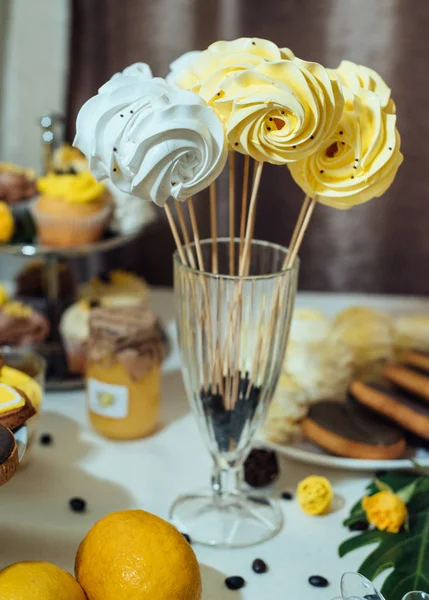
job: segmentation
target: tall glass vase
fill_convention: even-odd
[[[177,499],[172,508],[170,516],[173,522],[197,542],[213,546],[234,547],[249,546],[273,537],[282,528],[282,514],[276,503],[255,494],[244,494],[241,490],[243,463],[250,449],[254,434],[263,422],[279,376],[285,352],[298,281],[298,265],[282,271],[287,250],[278,245],[257,241],[252,242],[249,274],[245,278],[230,274],[239,272],[240,240],[235,240],[234,264],[232,269],[230,239],[218,239],[213,249],[211,239],[201,242],[201,255],[206,271],[198,271],[183,265],[176,252],[174,259],[176,312],[184,382],[190,403],[213,461],[211,488],[208,492],[185,495]],[[210,272],[215,261],[214,250],[217,254],[218,274]]]

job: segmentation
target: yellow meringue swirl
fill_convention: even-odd
[[[224,80],[234,73],[245,70],[266,61],[277,61],[283,59],[291,59],[295,56],[290,49],[286,48],[279,49],[273,42],[258,38],[241,38],[231,41],[219,41],[212,44],[204,51],[190,61],[184,61],[182,56],[176,63],[182,62],[185,66],[177,72],[172,64],[173,71],[172,78],[168,80],[185,89],[191,90],[199,94],[206,102],[211,103],[216,99],[218,93],[222,88]]]
[[[70,203],[77,204],[90,203],[98,200],[106,192],[105,184],[97,182],[89,170],[74,174],[66,175],[50,173],[46,176],[39,179],[37,185],[39,191],[54,198],[60,198]]]
[[[396,126],[396,115],[387,113],[382,109],[380,99],[375,93],[362,89],[352,92],[344,87],[346,101],[342,117],[334,134],[324,142],[317,152],[306,159],[288,165],[293,178],[306,194],[329,206],[339,209],[348,209],[355,205],[361,204],[382,195],[392,183],[404,156],[400,153],[400,136]]]
[[[343,60],[337,68],[331,72],[336,74],[342,85],[348,88],[354,92],[360,89],[365,89],[373,92],[379,96],[382,108],[387,112],[391,114],[396,114],[396,107],[391,95],[391,90],[379,74],[374,70],[365,66],[357,64],[351,61]]]
[[[225,123],[228,141],[234,149],[257,160],[279,165],[292,161],[301,160],[316,152],[326,139],[333,135],[341,116],[344,103],[341,86],[335,77],[329,75],[326,69],[319,64],[295,59],[272,62],[263,62],[253,68],[232,74],[224,81],[214,106]]]

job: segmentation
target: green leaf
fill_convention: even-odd
[[[371,551],[359,569],[360,573],[369,579],[373,579],[386,570],[392,568],[392,572],[388,576],[381,591],[388,600],[401,600],[406,593],[415,590],[423,591],[429,593],[429,476],[389,474],[389,476],[383,477],[383,481],[398,493],[402,491],[403,495],[408,498],[409,526],[397,534],[393,534],[376,530],[366,531],[347,540],[340,545],[339,552],[340,556],[370,544],[378,544]],[[369,493],[376,493],[378,488],[375,481],[368,488]],[[356,520],[356,513],[352,513],[346,522],[352,519]]]
[[[397,494],[404,503],[407,504],[409,503],[413,495],[415,494],[416,488],[419,482],[419,478],[414,481],[398,491],[397,490]]]
[[[387,491],[391,493],[395,492],[394,491],[388,484],[379,479],[377,479],[375,480],[375,484],[376,486],[378,491]]]

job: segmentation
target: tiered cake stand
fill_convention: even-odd
[[[51,324],[51,334],[49,340],[35,348],[47,361],[48,366],[46,387],[50,390],[68,390],[81,388],[83,384],[83,379],[68,372],[65,356],[58,328],[62,310],[60,299],[59,274],[58,263],[77,258],[91,260],[96,256],[112,250],[124,247],[137,238],[143,229],[140,228],[131,233],[123,235],[107,234],[105,238],[99,242],[72,248],[51,248],[32,243],[28,244],[12,244],[0,246],[0,260],[5,262],[8,256],[40,258],[44,261],[46,271],[47,293],[47,315]]]

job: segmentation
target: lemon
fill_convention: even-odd
[[[45,562],[20,562],[11,565],[0,571],[0,596],[1,600],[86,600],[83,592],[80,586],[71,575],[53,564]]]
[[[89,600],[178,600],[200,600],[202,593],[201,575],[196,557],[191,547],[179,531],[167,522],[149,513],[138,510],[131,510],[113,513],[105,517],[93,526],[81,544],[77,553],[75,569],[76,577],[86,594]]]

